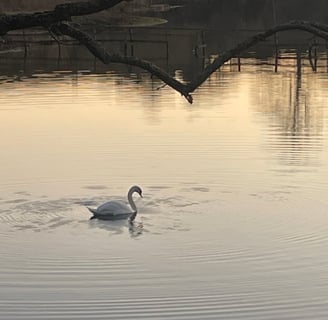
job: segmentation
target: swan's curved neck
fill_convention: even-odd
[[[135,213],[137,212],[137,208],[134,201],[132,196],[134,192],[134,190],[130,190],[128,194],[128,201],[132,209]]]

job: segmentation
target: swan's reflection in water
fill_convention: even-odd
[[[140,222],[132,221],[134,222],[129,222],[129,232],[132,238],[138,237],[142,235],[144,230],[143,224],[144,223]]]
[[[127,230],[132,238],[138,237],[142,235],[144,231],[144,227],[142,222],[136,221],[131,222],[127,220],[112,220],[112,221],[93,219],[95,220],[90,220],[89,223],[90,228],[99,228],[107,231],[111,234],[117,235],[120,234],[124,234]]]

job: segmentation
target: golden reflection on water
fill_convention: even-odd
[[[291,73],[287,75],[281,74],[275,75],[270,81],[264,76],[260,76],[261,84],[252,96],[254,103],[258,105],[258,113],[263,114],[267,121],[268,141],[267,148],[271,149],[282,162],[289,166],[299,166],[309,167],[319,165],[318,157],[323,146],[325,117],[324,116],[325,108],[324,99],[321,92],[323,92],[326,80],[312,74],[306,74],[304,80],[299,74]]]
[[[301,80],[292,73],[261,72],[254,67],[251,71],[239,73],[225,70],[214,75],[195,94],[195,103],[190,105],[179,95],[168,88],[154,90],[158,83],[132,81],[115,75],[45,75],[20,82],[5,83],[0,86],[0,198],[0,253],[3,258],[0,268],[0,282],[6,290],[0,291],[0,317],[16,319],[18,314],[22,319],[54,316],[66,320],[68,309],[73,317],[108,319],[119,317],[124,319],[154,315],[159,319],[174,315],[174,319],[233,318],[253,318],[306,319],[327,314],[326,256],[327,236],[326,194],[328,178],[326,74],[303,74]],[[136,200],[139,211],[134,228],[121,221],[116,225],[90,220],[86,205],[95,206],[112,198],[124,200],[128,187],[136,183],[143,187],[145,198]]]
[[[108,170],[106,163],[111,163],[111,167],[122,166],[121,160],[125,159],[128,167],[137,166],[140,171],[145,167],[159,166],[162,158],[164,167],[169,152],[181,146],[190,150],[190,146],[200,140],[206,141],[206,137],[216,131],[215,124],[210,118],[200,119],[195,124],[191,120],[193,110],[177,95],[168,90],[163,90],[163,94],[150,102],[141,88],[122,84],[118,86],[113,81],[109,83],[92,78],[81,78],[78,82],[78,89],[67,81],[57,86],[57,82],[38,83],[34,79],[35,86],[30,84],[22,88],[20,83],[3,86],[2,98],[1,122],[3,134],[11,139],[2,139],[2,147],[8,158],[2,158],[3,163],[12,170],[6,170],[6,182],[15,171],[20,179],[27,175],[31,177],[48,175],[52,179],[60,175],[64,178],[81,165],[81,173],[88,171],[102,176],[102,169]],[[154,148],[163,153],[160,157],[153,159]],[[184,156],[179,163],[188,161],[188,155]],[[175,157],[175,166],[178,166],[179,157]],[[171,98],[167,101],[166,94]]]
[[[64,181],[69,184],[93,183],[126,185],[135,182],[152,183],[193,183],[203,185],[222,185],[228,188],[251,188],[255,185],[261,186],[264,181],[276,178],[275,174],[269,171],[291,169],[296,164],[304,171],[314,165],[320,165],[319,155],[323,147],[326,76],[306,74],[300,79],[293,73],[236,73],[218,72],[195,93],[195,103],[191,106],[178,94],[166,87],[154,92],[152,83],[131,84],[128,80],[111,75],[97,76],[68,76],[60,78],[45,77],[26,79],[22,82],[10,83],[1,85],[1,133],[3,137],[0,147],[5,151],[1,157],[2,179],[6,184],[27,183],[38,184]]]

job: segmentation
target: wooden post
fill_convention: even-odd
[[[25,34],[25,30],[23,28],[22,34],[23,34],[24,50],[24,59],[26,59],[28,51],[28,46],[27,46]]]

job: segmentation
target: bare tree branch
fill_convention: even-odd
[[[96,57],[105,64],[114,63],[120,63],[139,67],[149,72],[154,75],[160,79],[168,85],[180,93],[192,104],[192,97],[187,90],[187,86],[179,81],[170,76],[169,74],[154,64],[146,60],[140,59],[136,57],[132,56],[124,56],[117,54],[113,54],[109,53],[96,41],[90,36],[84,32],[75,27],[71,23],[64,22],[56,24],[56,29],[63,34],[71,37],[79,41],[83,45]]]
[[[87,34],[72,24],[68,22],[73,16],[78,16],[92,14],[112,7],[123,1],[134,1],[132,0],[90,0],[79,2],[69,3],[58,5],[52,11],[38,12],[30,14],[24,14],[0,15],[0,35],[5,35],[8,31],[39,26],[45,27],[51,32],[70,36],[86,47],[92,54],[105,64],[114,63],[121,63],[139,67],[149,72],[180,93],[187,99],[190,104],[193,101],[191,93],[199,87],[210,75],[221,67],[226,62],[242,53],[242,52],[274,35],[278,32],[292,30],[300,30],[308,32],[323,39],[328,40],[328,25],[304,21],[294,21],[276,26],[265,31],[257,34],[236,45],[235,47],[223,52],[197,76],[188,84],[182,83],[157,66],[150,62],[133,56],[124,56],[107,52],[100,44]]]
[[[265,31],[257,34],[236,45],[235,47],[220,54],[219,57],[206,67],[196,78],[186,85],[178,81],[157,66],[148,61],[147,61],[133,57],[122,56],[117,54],[110,54],[97,42],[85,33],[68,23],[61,23],[56,25],[61,33],[62,33],[78,40],[82,45],[86,46],[91,53],[105,64],[114,63],[121,63],[136,66],[146,70],[160,79],[168,85],[183,95],[191,104],[193,100],[190,93],[197,89],[203,82],[207,80],[209,76],[221,67],[227,61],[260,42],[265,40],[278,32],[292,30],[299,30],[306,31],[323,39],[328,40],[328,26],[316,23],[301,21],[291,21],[291,22],[279,25]]]
[[[223,64],[247,49],[248,49],[260,42],[265,40],[278,32],[292,30],[299,30],[306,31],[323,39],[328,41],[328,26],[316,23],[309,22],[305,21],[292,21],[285,24],[278,25],[261,33],[255,35],[238,44],[233,48],[226,51],[220,54],[218,58],[216,59],[210,64],[191,82],[187,86],[187,91],[190,93],[196,89],[214,72],[220,68]]]

